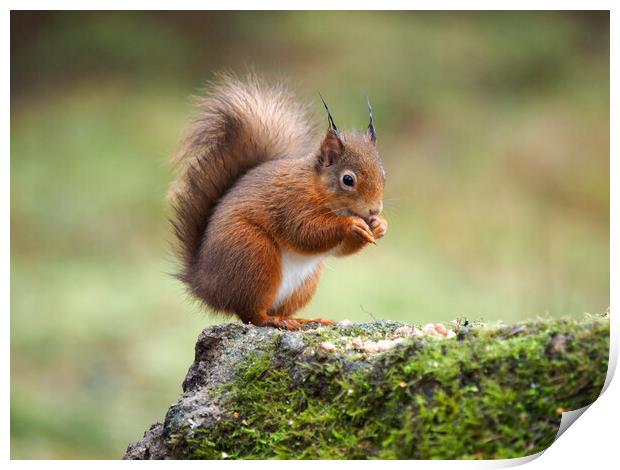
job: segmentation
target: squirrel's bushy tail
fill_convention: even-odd
[[[202,241],[212,209],[220,197],[247,171],[265,161],[282,158],[296,158],[308,152],[313,129],[305,107],[282,85],[268,85],[253,76],[242,80],[230,75],[221,75],[218,80],[210,85],[210,91],[197,102],[198,114],[189,130],[175,159],[177,173],[168,195],[173,208],[172,222],[177,240],[177,251],[183,265],[180,277],[185,278],[199,255]]]

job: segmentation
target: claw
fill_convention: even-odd
[[[297,318],[296,321],[305,324],[316,324],[316,323],[327,326],[331,326],[335,324],[335,322],[331,320],[320,318],[311,319],[307,319]]]
[[[334,325],[335,322],[325,319],[320,318],[314,319],[292,318],[286,318],[276,317],[265,322],[260,326],[266,326],[273,327],[278,329],[291,330],[298,330],[303,329],[304,326],[310,324],[318,324],[328,326]]]
[[[356,228],[355,233],[359,236],[361,240],[367,243],[374,243],[374,238],[372,234],[369,230],[360,228]]]
[[[281,318],[275,318],[262,324],[262,326],[268,326],[273,327],[278,329],[291,330],[297,330],[302,329],[302,324],[295,319]]]
[[[372,232],[375,239],[382,238],[385,234],[387,230],[387,222],[379,217],[373,216],[369,221],[369,226]]]

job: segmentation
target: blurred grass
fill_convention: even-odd
[[[305,99],[315,101],[318,90],[326,96],[341,127],[366,126],[365,95],[374,101],[381,149],[388,172],[386,211],[390,224],[389,236],[357,257],[331,261],[308,314],[359,321],[384,318],[416,322],[447,321],[458,316],[513,322],[543,314],[575,316],[604,310],[609,304],[609,31],[608,14],[548,13],[158,13],[12,13],[11,25],[11,255],[11,454],[13,458],[119,458],[128,442],[136,439],[175,399],[192,356],[194,340],[203,326],[223,320],[207,316],[188,301],[181,286],[166,274],[174,271],[164,194],[171,175],[168,161],[191,114],[188,97],[215,71],[225,68],[241,71],[248,67],[287,78]],[[317,118],[324,119],[316,103]]]

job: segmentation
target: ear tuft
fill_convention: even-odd
[[[373,111],[372,106],[368,97],[367,96],[367,101],[369,112],[369,118],[370,116],[369,124],[367,129],[366,134],[370,141],[374,144],[376,144],[376,131],[374,126],[374,122]]]
[[[342,153],[344,149],[344,146],[336,131],[330,128],[323,140],[320,147],[319,160],[320,167],[328,167],[335,163]]]

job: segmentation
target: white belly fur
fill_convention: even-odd
[[[304,255],[286,250],[282,250],[281,255],[281,271],[282,277],[281,282],[273,307],[278,307],[293,294],[294,291],[304,283],[307,279],[313,275],[318,267],[325,257],[325,254],[313,255]]]

